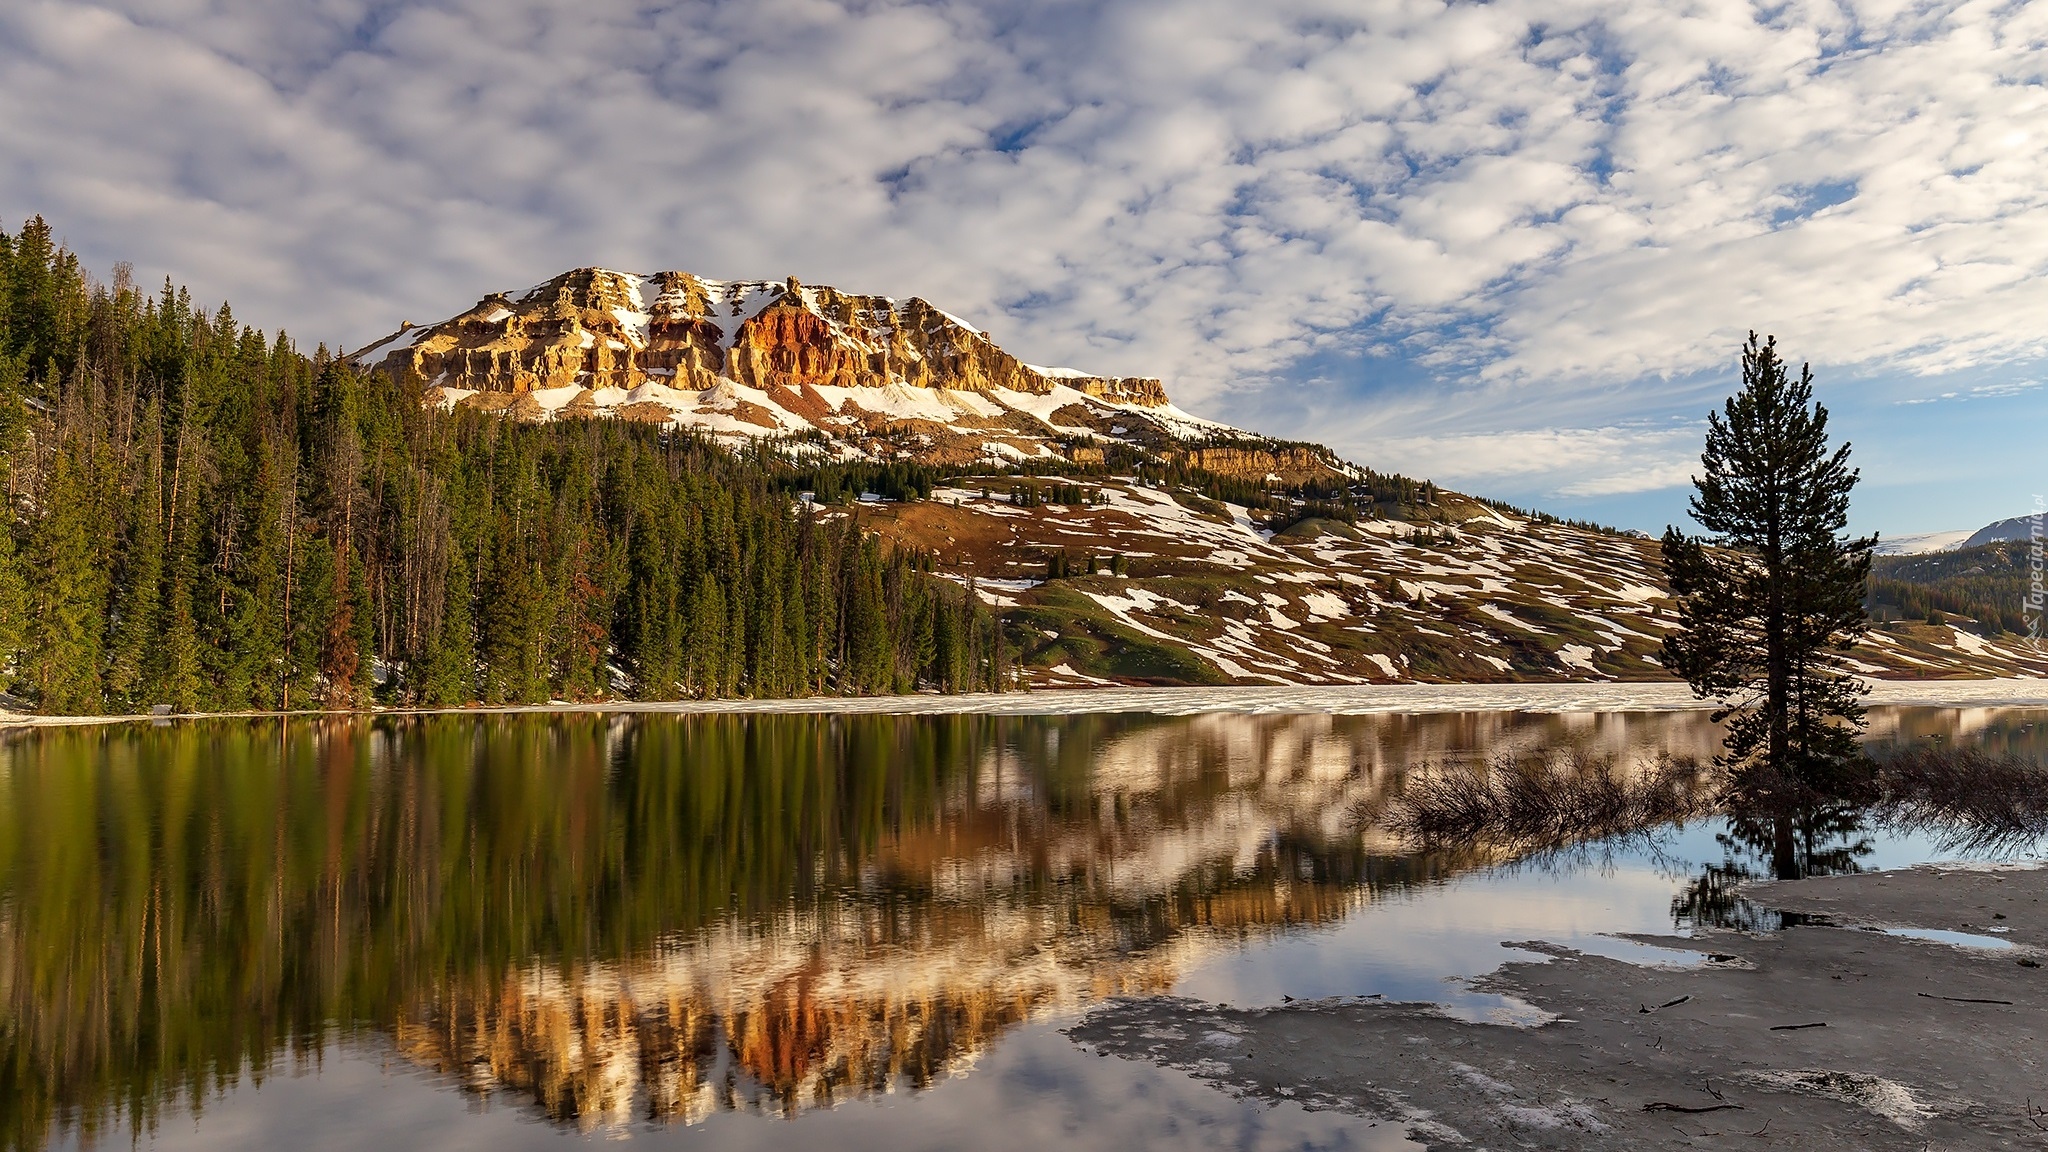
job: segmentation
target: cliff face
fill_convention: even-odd
[[[1100,400],[1149,408],[1168,404],[1159,380],[1105,377],[1025,365],[980,332],[921,299],[898,300],[801,285],[794,277],[782,283],[713,281],[674,271],[645,276],[594,268],[574,270],[518,295],[492,293],[466,312],[439,324],[407,328],[355,354],[359,361],[390,373],[415,373],[430,385],[467,393],[520,393],[575,386],[597,392],[612,388],[630,390],[650,382],[698,391],[714,388],[722,379],[765,391],[779,387],[883,388],[893,384],[986,394],[1002,390],[1044,397],[1063,387]]]
[[[1272,448],[1202,447],[1181,451],[1176,454],[1181,463],[1217,474],[1258,481],[1272,474],[1290,481],[1319,478],[1329,474],[1329,463],[1326,456],[1311,448],[1303,446],[1276,446]]]

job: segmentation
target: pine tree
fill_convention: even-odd
[[[244,618],[240,624],[245,650],[239,657],[253,706],[275,709],[283,704],[284,674],[288,664],[285,606],[288,602],[287,518],[291,501],[287,477],[279,463],[280,452],[266,438],[260,447],[243,564],[242,588],[237,608]]]
[[[892,654],[882,583],[882,562],[876,540],[864,537],[857,528],[850,528],[843,542],[846,568],[844,595],[846,606],[843,616],[845,633],[841,675],[841,691],[862,694],[887,691],[891,683]]]
[[[14,241],[0,231],[0,692],[13,687],[28,629],[29,592],[16,543],[16,519],[13,502],[16,478],[12,460],[23,439],[29,416],[21,394],[27,376],[26,357],[9,353],[12,307]]]
[[[319,668],[325,683],[325,704],[334,708],[353,707],[357,702],[357,685],[361,679],[363,654],[358,646],[357,608],[359,603],[354,584],[358,569],[353,548],[345,536],[334,541],[328,571],[331,575],[329,607],[322,639]]]
[[[358,703],[370,700],[376,659],[379,654],[377,643],[377,619],[369,567],[358,554],[350,553],[354,567],[349,587],[354,600],[350,616],[353,633],[351,639],[353,651],[358,655],[352,697]]]
[[[287,585],[290,597],[287,611],[280,611],[287,619],[287,669],[282,678],[281,705],[288,709],[321,706],[319,683],[325,652],[328,624],[334,612],[335,580],[332,549],[328,542],[310,536],[306,525],[287,523],[294,542],[288,545],[287,558],[291,577]]]
[[[189,563],[179,563],[168,582],[162,611],[163,626],[156,659],[157,669],[150,683],[156,703],[163,703],[182,713],[197,712],[205,705],[207,693],[203,672],[201,647],[192,606],[192,578]]]
[[[92,713],[102,704],[100,659],[104,612],[104,571],[95,552],[90,487],[71,451],[60,452],[42,491],[43,514],[31,536],[30,567],[38,576],[31,586],[26,662],[40,707],[48,713]]]
[[[422,406],[416,383],[362,372],[323,346],[308,356],[239,322],[225,305],[207,314],[171,281],[147,297],[117,268],[111,286],[95,285],[39,219],[0,239],[0,656],[0,676],[52,713],[169,704],[182,709],[367,705],[372,668],[390,672],[377,694],[399,703],[603,697],[612,691],[611,661],[631,671],[639,697],[887,691],[992,679],[1004,665],[989,614],[932,575],[929,556],[896,553],[847,518],[827,528],[793,494],[806,482],[824,497],[871,490],[902,499],[928,499],[934,476],[917,464],[830,464],[809,475],[780,449],[729,450],[699,436],[611,421],[526,424],[514,419]],[[1084,501],[1078,485],[1020,485],[1021,499]]]
[[[686,683],[702,697],[710,698],[723,695],[728,687],[724,678],[725,666],[727,614],[726,598],[719,582],[708,570],[701,578],[691,603],[687,650]]]
[[[12,686],[25,634],[28,603],[28,590],[17,556],[14,536],[15,520],[10,502],[0,497],[0,692]]]
[[[1710,422],[1690,513],[1708,534],[1698,538],[1667,528],[1661,548],[1682,626],[1663,643],[1663,664],[1688,680],[1697,696],[1721,701],[1715,718],[1729,720],[1722,758],[1743,801],[1786,810],[1775,852],[1781,872],[1791,865],[1790,810],[1843,795],[1858,786],[1863,768],[1857,741],[1863,725],[1862,686],[1842,658],[1868,627],[1862,600],[1874,539],[1846,536],[1850,493],[1860,474],[1848,466],[1849,444],[1829,451],[1826,408],[1813,402],[1810,365],[1794,380],[1770,340],[1760,342],[1752,332],[1741,358],[1743,387]]]
[[[475,656],[469,566],[460,546],[453,546],[449,555],[446,593],[437,634],[432,643],[423,676],[422,703],[440,706],[458,705],[476,697],[473,675]]]
[[[527,702],[535,697],[537,673],[533,656],[539,623],[535,609],[538,592],[524,537],[506,516],[499,524],[479,615],[480,628],[479,653],[483,667],[484,699],[493,704]]]
[[[746,581],[740,579],[733,582],[731,591],[727,598],[728,617],[724,637],[725,641],[720,675],[721,695],[739,695],[747,685],[745,676],[746,668],[748,602]]]
[[[161,606],[163,601],[164,542],[160,484],[152,461],[144,464],[144,477],[135,498],[126,547],[125,569],[116,601],[117,613],[106,683],[108,693],[118,707],[136,710],[154,702],[147,699],[152,686],[150,673],[159,655]]]

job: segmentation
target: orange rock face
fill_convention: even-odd
[[[779,301],[741,325],[726,360],[732,380],[763,390],[779,387],[800,388],[805,385],[856,387],[870,372],[855,348],[837,340],[825,320],[800,304]]]
[[[1280,447],[1275,449],[1222,447],[1206,447],[1176,453],[1181,462],[1216,474],[1258,480],[1272,474],[1293,481],[1324,478],[1331,474],[1327,457],[1308,447]]]
[[[463,392],[520,393],[564,387],[632,389],[649,382],[702,391],[723,378],[758,389],[818,387],[877,388],[893,384],[983,393],[998,389],[1044,395],[1060,384],[1105,401],[1152,406],[1168,403],[1159,380],[1043,372],[1024,364],[991,341],[920,298],[902,302],[797,283],[707,281],[681,271],[642,276],[588,267],[565,273],[520,295],[494,294],[452,319],[422,328],[409,327],[355,354],[361,363]]]

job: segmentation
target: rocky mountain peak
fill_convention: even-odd
[[[793,275],[781,282],[708,280],[679,270],[643,275],[589,266],[564,273],[522,293],[489,293],[470,309],[439,324],[405,327],[355,354],[360,363],[393,373],[415,373],[431,386],[459,392],[519,394],[565,387],[633,389],[649,382],[703,391],[725,380],[756,388],[817,386],[884,389],[893,384],[987,394],[996,388],[1043,397],[1063,386],[1093,397],[1146,406],[1164,406],[1168,399],[1157,379],[1108,377],[1023,364],[973,327],[918,297],[905,301],[803,284]]]
[[[972,325],[919,297],[901,300],[799,281],[720,281],[672,270],[648,275],[584,266],[522,291],[489,293],[468,309],[440,323],[407,326],[353,354],[362,366],[423,382],[431,401],[537,420],[600,415],[697,428],[721,437],[823,434],[845,451],[878,458],[1015,460],[1093,451],[1079,442],[1116,438],[1160,445],[1230,431],[1175,410],[1157,379],[1113,377],[1024,363]]]

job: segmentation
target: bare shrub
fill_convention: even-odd
[[[1715,809],[1717,788],[1713,775],[1692,759],[1664,756],[1630,771],[1619,767],[1612,757],[1596,758],[1574,750],[1563,758],[1499,756],[1486,765],[1428,765],[1410,779],[1400,795],[1370,816],[1395,835],[1424,847],[1477,839],[1528,851],[1559,848],[1591,840],[1632,833],[1706,814]]]
[[[1879,800],[1874,813],[1896,830],[1931,834],[1945,850],[2010,851],[2030,847],[2048,835],[2048,765],[2017,755],[1997,755],[1972,747],[1921,747],[1881,757],[1878,761]]]

